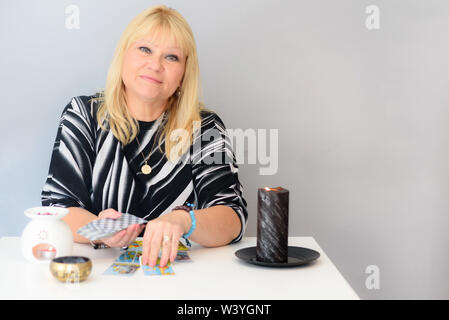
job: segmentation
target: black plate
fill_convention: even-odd
[[[319,258],[320,254],[316,251],[307,248],[288,246],[288,262],[264,262],[256,260],[256,247],[252,247],[241,249],[235,252],[235,255],[239,258],[247,262],[252,264],[270,267],[292,267],[306,264]]]

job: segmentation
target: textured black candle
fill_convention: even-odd
[[[288,220],[289,198],[289,190],[280,187],[275,188],[258,188],[258,221],[257,236],[256,259],[264,262],[288,262]]]

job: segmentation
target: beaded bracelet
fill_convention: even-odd
[[[188,239],[196,228],[196,220],[195,215],[193,209],[194,205],[190,203],[186,203],[186,205],[180,206],[176,206],[176,207],[172,209],[172,211],[177,210],[182,210],[187,211],[190,215],[192,223],[190,228],[188,232],[182,236],[186,241],[186,243],[190,248],[191,246],[191,244],[189,240]]]
[[[93,243],[93,241],[90,241],[91,246],[96,250],[99,249],[105,249],[110,248],[109,246],[103,243],[97,244]]]
[[[110,248],[109,246],[103,243],[96,244],[92,241],[90,241],[90,243],[93,248],[93,249],[97,250],[98,249],[106,249]],[[125,246],[120,248],[121,251],[127,251],[129,247],[127,246]]]

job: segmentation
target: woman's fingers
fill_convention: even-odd
[[[117,247],[117,245],[122,239],[126,234],[126,230],[123,230],[119,232],[110,237],[102,239],[103,243],[104,243],[110,247]]]
[[[110,247],[125,247],[132,243],[140,234],[145,226],[146,225],[142,225],[134,224],[110,237],[101,240]],[[108,218],[113,219],[117,219],[123,214],[112,208],[103,210],[99,213],[98,218],[100,219],[104,219]]]
[[[135,227],[133,234],[130,241],[128,245],[129,245],[136,240],[136,239],[140,234],[142,230],[143,230],[142,225],[136,224]]]
[[[156,231],[154,235],[152,237],[150,242],[149,251],[147,257],[147,261],[150,268],[154,268],[156,264],[160,249],[161,245],[162,237],[162,232],[160,231]]]
[[[141,232],[141,228],[139,225],[135,224],[134,225],[130,225],[127,229],[122,230],[111,237],[104,239],[103,240],[104,243],[111,247],[125,247],[130,245],[136,238],[140,233]]]
[[[119,218],[122,214],[116,210],[111,208],[107,209],[106,209],[100,212],[98,216],[100,219],[111,218],[111,219],[115,219]]]
[[[161,251],[160,262],[161,267],[165,266],[170,256],[171,250],[171,237],[169,232],[164,233],[159,229],[150,234],[146,237],[144,237],[142,256],[142,263],[152,268],[156,267],[158,257]]]
[[[172,235],[166,238],[167,241],[164,244],[164,238],[163,241],[163,250],[160,262],[160,266],[163,267],[167,264],[168,260],[173,263],[175,260],[177,254],[179,242],[179,239],[182,235],[182,230],[179,228],[175,227],[170,231]],[[165,233],[169,235],[169,232]]]
[[[169,259],[172,263],[175,260],[178,248],[179,239],[182,235],[183,231],[181,224],[177,223],[177,221],[164,221],[163,218],[158,218],[148,223],[143,239],[142,262],[145,265],[149,265],[152,269],[156,266],[158,257],[160,253],[160,258],[159,267],[165,267]]]
[[[135,232],[135,225],[131,225],[126,228],[126,232],[118,244],[120,247],[124,247],[128,245],[132,240],[135,240],[132,237]]]
[[[171,251],[173,250],[172,245],[172,235],[170,235],[167,233],[165,233],[162,238],[162,251],[160,261],[160,267],[163,267],[167,264],[168,260],[171,256]]]
[[[147,223],[146,228],[143,239],[142,248],[142,263],[143,265],[147,265],[148,263],[148,258],[150,251],[150,246],[152,235],[153,234],[150,230],[150,223]]]

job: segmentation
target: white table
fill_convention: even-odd
[[[240,249],[256,245],[256,237],[245,238],[237,244],[216,248],[203,248],[195,243],[189,251],[192,262],[174,262],[173,267],[175,275],[167,276],[144,276],[140,269],[130,277],[103,275],[103,273],[121,253],[118,249],[95,250],[88,245],[74,244],[72,255],[79,255],[91,258],[93,263],[92,273],[86,281],[74,284],[59,282],[51,275],[48,264],[31,264],[22,257],[19,237],[2,237],[0,241],[0,299],[124,299],[217,300],[226,300],[230,299],[243,300],[352,299],[360,299],[312,237],[289,237],[289,245],[309,248],[320,252],[320,258],[309,265],[291,268],[269,268],[248,264],[235,256],[234,252]]]

